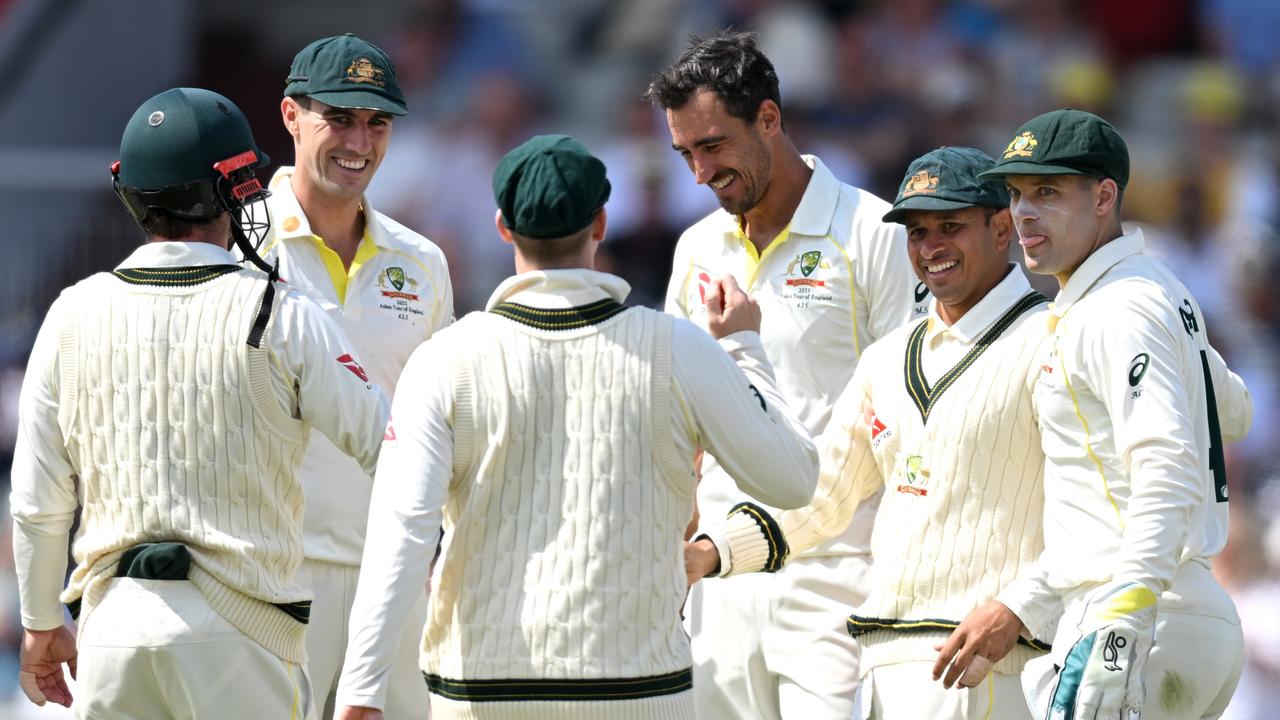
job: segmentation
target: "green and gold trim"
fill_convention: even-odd
[[[847,629],[851,637],[858,638],[874,631],[886,631],[910,634],[953,631],[960,625],[958,621],[942,619],[896,619],[865,617],[854,614],[848,617],[846,623]],[[1028,639],[1020,635],[1017,640],[1018,644],[1039,651],[1050,651],[1050,644],[1034,639]]]
[[[241,270],[241,265],[228,264],[230,265],[184,266],[153,268],[123,268],[112,271],[113,275],[129,284],[163,287],[184,287],[202,284],[227,274]]]
[[[939,379],[936,386],[931,387],[925,377],[922,364],[922,348],[929,321],[920,321],[909,336],[904,367],[906,389],[919,411],[923,422],[927,424],[932,407],[938,399],[1022,314],[1048,301],[1047,297],[1033,291],[1025,295],[1001,315],[990,328],[978,340],[970,351],[952,368]]]
[[[309,624],[309,619],[312,601],[299,601],[288,603],[273,603],[274,606],[284,612],[296,621],[302,624]]]
[[[451,700],[469,702],[597,701],[633,700],[674,694],[690,690],[693,685],[691,668],[662,675],[630,678],[586,679],[502,679],[460,680],[445,678],[434,674],[424,673],[428,688],[432,693]]]
[[[626,310],[626,306],[609,297],[586,305],[562,309],[542,309],[516,303],[506,302],[497,305],[490,309],[491,312],[523,324],[543,330],[572,330],[598,324]]]
[[[759,527],[769,546],[769,553],[760,572],[775,573],[782,567],[789,555],[789,546],[782,531],[775,518],[765,509],[753,503],[744,502],[734,506],[728,514],[741,513],[752,519]]]

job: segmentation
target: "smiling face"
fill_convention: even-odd
[[[942,317],[950,323],[957,321],[1003,279],[1008,269],[1008,245],[1013,233],[1009,210],[973,206],[957,210],[930,211],[918,210],[909,211],[905,217],[909,257],[918,276],[938,300]]]
[[[710,186],[724,210],[736,215],[744,215],[759,204],[768,189],[772,170],[772,152],[758,126],[776,116],[776,105],[770,100],[763,101],[756,121],[749,123],[731,115],[715,92],[705,89],[697,91],[682,108],[666,110],[673,148],[684,157],[698,184]]]
[[[392,115],[382,111],[333,107],[312,98],[301,103],[290,97],[285,97],[281,107],[285,124],[294,140],[297,171],[295,175],[320,194],[341,200],[358,202],[370,183],[385,153],[391,135]]]
[[[1053,274],[1063,286],[1074,271],[1099,247],[1118,233],[1118,220],[1111,215],[1118,202],[1118,189],[1114,180],[1103,180],[1077,175],[1010,175],[1005,179],[1011,198],[1012,219],[1024,252],[1028,270],[1038,274]]]

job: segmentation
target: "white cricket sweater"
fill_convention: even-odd
[[[1043,456],[1032,398],[1039,351],[1046,336],[1043,297],[1034,294],[1017,268],[961,321],[983,319],[967,353],[936,375],[927,371],[939,366],[925,360],[927,337],[936,334],[937,317],[903,326],[866,350],[851,382],[833,409],[833,420],[819,442],[823,462],[818,491],[809,507],[779,514],[776,525],[759,507],[737,512],[728,525],[734,573],[778,567],[783,552],[798,554],[846,528],[859,502],[885,488],[871,533],[872,561],[868,598],[849,617],[848,630],[862,642],[862,672],[881,665],[936,659],[936,647],[966,615],[1020,576],[1031,573],[1042,550]],[[1025,662],[1047,647],[1049,637],[1022,640],[996,667],[996,672],[1018,673]],[[790,547],[780,550],[779,534]]]
[[[78,469],[84,503],[80,534],[73,547],[76,568],[62,597],[65,603],[82,599],[79,622],[86,623],[113,575],[122,552],[140,543],[164,540],[185,543],[194,559],[189,577],[221,616],[279,656],[302,662],[304,624],[272,604],[306,603],[309,594],[293,580],[293,572],[301,558],[302,489],[292,476],[307,442],[307,425],[289,415],[274,395],[266,348],[255,349],[245,344],[266,285],[263,274],[236,269],[200,284],[132,284],[105,272],[82,282],[81,292],[110,300],[79,305],[80,321],[65,324],[62,335],[60,416],[69,454]]]
[[[421,586],[442,519],[452,532],[437,571],[422,660],[433,690],[432,711],[435,718],[692,718],[691,655],[678,613],[685,595],[682,535],[692,513],[694,448],[713,450],[733,469],[743,489],[767,503],[797,508],[811,497],[817,469],[813,446],[778,394],[756,332],[735,333],[719,342],[686,321],[619,304],[630,288],[620,278],[584,269],[563,269],[519,274],[497,288],[487,312],[469,315],[424,343],[409,361],[399,386],[378,472],[339,697],[341,705],[381,706],[390,659],[388,637],[399,633],[413,596]]]

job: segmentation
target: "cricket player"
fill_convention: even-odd
[[[1045,552],[1033,588],[1046,598],[1060,598],[1065,608],[1048,656],[1029,662],[1024,678],[1035,717],[1181,719],[1218,717],[1228,704],[1243,664],[1241,625],[1232,602],[1210,573],[1211,561],[1227,541],[1228,489],[1223,460],[1223,441],[1242,438],[1252,418],[1252,404],[1242,381],[1224,368],[1207,341],[1203,313],[1188,291],[1163,265],[1145,255],[1141,231],[1124,232],[1120,222],[1121,199],[1130,173],[1127,145],[1108,122],[1084,111],[1058,110],[1036,117],[1019,127],[995,167],[981,177],[1005,181],[1010,192],[1012,215],[1029,271],[1056,276],[1061,289],[1049,312],[1050,339],[1034,392],[1045,454]],[[1017,612],[1028,627],[1037,626],[1035,602]]]
[[[905,239],[900,226],[881,222],[890,205],[862,190],[840,183],[817,157],[800,155],[785,131],[777,75],[749,33],[731,33],[696,43],[651,83],[646,95],[667,113],[673,147],[684,156],[697,182],[713,190],[722,208],[688,229],[677,243],[666,311],[707,328],[706,299],[717,278],[731,276],[760,304],[765,349],[776,370],[779,388],[814,437],[826,427],[834,400],[848,382],[865,347],[926,309],[927,288],[917,280],[901,249]],[[848,720],[858,677],[856,644],[843,627],[849,609],[865,599],[870,530],[875,501],[866,502],[848,532],[806,553],[774,576],[744,575],[725,582],[695,585],[690,604],[699,713],[703,719],[796,718]],[[724,574],[734,565],[723,539],[723,519],[744,497],[714,453],[706,455],[698,495],[701,529],[719,546]]]
[[[375,210],[363,195],[387,150],[394,119],[407,111],[391,60],[376,46],[349,34],[316,40],[299,52],[293,61],[281,106],[284,125],[293,139],[296,165],[281,167],[270,182],[272,227],[265,253],[291,285],[307,290],[343,329],[363,359],[369,378],[392,396],[401,371],[415,347],[453,320],[453,297],[445,258],[437,245]],[[365,534],[371,485],[361,466],[323,437],[313,436],[300,470],[306,504],[301,582],[315,593],[308,643],[309,671],[323,720],[331,719]],[[421,591],[393,669],[386,716],[397,719],[422,718],[429,698],[417,667],[416,638],[426,617],[426,588]]]
[[[253,251],[267,225],[255,215],[265,195],[254,169],[267,163],[239,109],[228,98],[203,89],[171,89],[144,102],[127,123],[112,172],[115,189],[148,240],[112,272],[96,274],[65,290],[49,311],[31,354],[20,400],[20,428],[12,474],[15,552],[25,630],[20,679],[25,693],[36,705],[50,700],[70,707],[72,699],[60,669],[68,663],[74,676],[78,659],[77,718],[209,718],[315,717],[303,663],[310,594],[294,577],[302,558],[303,491],[295,476],[312,425],[370,470],[375,463],[388,410],[381,390],[369,382],[341,329],[302,293],[274,280],[273,274],[236,263],[227,243],[233,240],[253,265],[270,268]],[[72,551],[76,566],[60,599],[78,612],[78,639],[64,625],[59,598],[66,567],[67,541],[78,507],[82,510]]]
[[[1030,720],[1019,677],[1025,662],[1047,650],[1053,626],[1026,633],[1014,614],[1001,618],[1001,659],[993,672],[977,658],[974,676],[961,678],[962,689],[950,690],[930,678],[938,648],[969,612],[996,596],[1016,609],[1034,598],[1003,592],[1020,577],[1031,573],[1042,550],[1043,456],[1032,395],[1040,371],[1039,350],[1047,335],[1045,298],[1032,290],[1021,269],[1007,260],[1014,231],[1004,188],[977,179],[996,162],[978,149],[946,147],[927,153],[910,164],[892,210],[883,219],[906,225],[905,249],[916,272],[936,299],[926,319],[899,328],[866,349],[819,442],[822,463],[818,490],[811,505],[775,516],[747,503],[731,515],[728,532],[735,573],[776,568],[786,555],[803,552],[845,529],[860,502],[883,492],[871,537],[873,559],[869,595],[848,619],[848,630],[862,645],[859,718]],[[694,542],[694,557],[716,552],[709,541]],[[696,578],[715,560],[711,557],[697,563]]]
[[[758,334],[759,308],[729,279],[708,288],[708,322],[713,335],[664,313],[622,304],[630,287],[619,278],[590,269],[606,229],[609,186],[604,165],[572,137],[537,136],[503,156],[493,175],[497,231],[514,249],[517,274],[497,287],[485,312],[472,313],[423,344],[410,359],[397,392],[374,491],[349,648],[339,691],[342,720],[379,717],[388,664],[408,606],[424,580],[443,518],[448,538],[436,575],[421,658],[435,718],[584,720],[694,718],[690,646],[679,616],[686,595],[682,542],[694,508],[696,447],[715,452],[747,493],[767,503],[794,508],[809,501],[816,481],[817,457],[810,438],[779,395]]]

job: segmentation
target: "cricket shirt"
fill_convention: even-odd
[[[279,274],[287,283],[308,293],[343,329],[360,355],[363,372],[392,399],[403,366],[416,346],[453,320],[453,299],[446,258],[435,244],[375,210],[364,199],[365,234],[348,271],[338,256],[314,235],[290,184],[294,168],[280,167],[271,180],[268,204],[272,225],[262,253],[267,262],[279,261]],[[371,481],[353,460],[322,437],[313,436],[299,472],[306,492],[305,557],[345,565],[359,565],[364,539]]]

